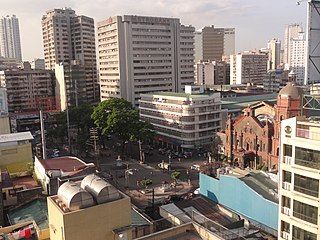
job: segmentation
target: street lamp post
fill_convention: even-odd
[[[128,188],[129,176],[129,175],[133,175],[133,169],[127,169],[126,171],[125,169],[125,174],[126,188]]]

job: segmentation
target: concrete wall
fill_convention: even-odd
[[[273,229],[277,229],[278,215],[278,204],[265,199],[254,191],[243,182],[237,178],[232,176],[221,176],[219,180],[200,173],[200,193],[205,196],[218,203],[232,210],[237,212],[243,216],[252,219],[265,225]]]
[[[115,201],[98,205],[75,211],[64,213],[56,204],[52,198],[48,198],[48,209],[50,232],[50,240],[59,240],[63,239],[68,240],[85,240],[118,239],[116,235],[112,232],[113,230],[131,225],[131,207],[130,198],[126,197]],[[128,240],[132,239],[131,230],[128,231]]]
[[[8,134],[10,133],[10,129],[9,118],[8,116],[0,116],[0,135],[3,134]],[[1,108],[0,110],[1,112]]]
[[[2,168],[6,168],[9,172],[11,174],[17,174],[28,171],[28,164],[32,164],[32,152],[31,143],[26,143],[26,144],[7,146],[0,147],[0,160],[1,158],[0,167]]]

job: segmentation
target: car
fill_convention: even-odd
[[[190,169],[193,170],[200,171],[200,165],[197,165],[195,164],[191,166]]]
[[[198,188],[194,190],[193,194],[196,195],[200,194],[200,188]]]
[[[165,162],[162,162],[158,164],[158,166],[160,169],[164,169],[169,170],[169,168],[172,166],[170,164]]]

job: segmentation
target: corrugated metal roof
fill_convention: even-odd
[[[0,143],[12,142],[19,141],[28,140],[32,140],[33,138],[33,137],[30,132],[20,132],[18,133],[4,134],[0,135]]]

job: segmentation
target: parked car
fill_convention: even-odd
[[[197,165],[195,164],[191,166],[190,169],[193,170],[200,171],[200,165]]]
[[[164,169],[169,170],[169,168],[172,166],[170,164],[165,162],[162,162],[158,164],[158,166],[160,169]]]

